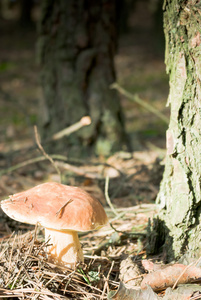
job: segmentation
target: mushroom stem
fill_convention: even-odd
[[[78,237],[78,235],[76,231],[72,231],[70,230],[66,231],[62,231],[46,228],[45,229],[45,240],[52,246],[49,246],[48,251],[50,254],[50,259],[62,264],[62,263],[71,268],[74,267],[77,263],[85,261],[84,260],[83,253],[81,247]]]

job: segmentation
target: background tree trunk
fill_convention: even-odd
[[[95,145],[97,153],[107,154],[112,150],[117,150],[124,141],[123,119],[119,99],[115,91],[110,89],[109,85],[115,81],[114,58],[116,47],[116,43],[115,0],[102,1],[84,0],[43,0],[42,15],[40,27],[40,36],[38,45],[40,61],[42,66],[41,76],[44,93],[44,104],[41,118],[43,122],[43,137],[48,137],[60,130],[76,122],[85,115],[90,115],[92,119],[92,124],[68,138],[73,144],[82,145]]]
[[[167,71],[170,76],[170,90],[168,103],[171,107],[171,115],[169,127],[167,134],[167,154],[164,175],[160,188],[158,198],[158,202],[162,209],[158,220],[155,220],[154,229],[150,237],[150,241],[154,241],[149,249],[153,253],[162,246],[166,252],[168,260],[179,256],[187,250],[193,255],[200,255],[201,251],[200,245],[201,239],[200,227],[201,221],[201,195],[200,191],[201,173],[201,83],[201,40],[200,36],[201,20],[201,7],[199,1],[189,1],[170,0],[164,2],[164,23],[166,43],[166,61]]]
[[[20,24],[23,28],[27,29],[27,27],[33,26],[32,18],[31,17],[31,13],[33,6],[33,0],[20,0],[20,6],[21,10],[20,19]]]

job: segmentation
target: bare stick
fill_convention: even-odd
[[[133,101],[144,107],[146,109],[157,116],[159,118],[165,122],[167,124],[169,124],[169,119],[162,113],[157,109],[151,105],[141,99],[140,98],[137,94],[132,94],[127,91],[121,87],[118,83],[113,83],[110,87],[112,88],[110,89],[115,89],[132,101]]]
[[[110,269],[106,278],[106,279],[103,290],[102,294],[101,299],[104,299],[105,292],[108,285],[109,277],[112,270],[114,266],[114,262],[113,260],[110,268]]]
[[[81,176],[88,177],[86,178],[99,179],[103,179],[103,177],[99,174],[94,172],[94,173],[92,172],[88,172],[84,169],[80,168],[82,167],[77,167],[70,164],[61,162],[55,161],[55,164],[61,168],[66,169],[64,170],[69,170]]]
[[[118,212],[117,212],[112,204],[108,193],[109,183],[109,176],[106,176],[105,183],[105,197],[108,204],[113,212],[116,216],[119,216]]]
[[[193,261],[192,263],[191,263],[188,265],[186,267],[181,273],[175,282],[172,288],[173,291],[176,287],[180,279],[186,271],[187,269],[191,267],[194,263]]]
[[[58,132],[52,136],[51,140],[57,140],[63,138],[65,136],[67,136],[76,131],[85,126],[87,126],[91,124],[91,118],[89,116],[85,116],[81,118],[80,121],[62,130]]]
[[[67,205],[73,201],[73,199],[71,199],[67,200],[67,202],[56,212],[56,216],[60,215],[59,216],[60,219],[64,211],[64,209]]]
[[[50,161],[56,170],[60,178],[60,183],[61,181],[61,173],[59,169],[54,162],[54,161],[51,156],[50,156],[46,153],[39,140],[39,135],[37,130],[37,126],[35,124],[34,129],[36,142],[38,146],[38,147],[41,151],[44,156]]]
[[[201,259],[201,257],[195,262],[193,262],[186,266],[186,268],[182,271],[180,275],[177,279],[172,288],[173,289],[175,289],[177,285],[179,280],[186,271],[188,269],[193,265],[197,265]]]

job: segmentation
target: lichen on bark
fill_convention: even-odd
[[[164,221],[164,225],[167,233],[166,240],[162,245],[167,254],[168,259],[176,258],[182,255],[187,249],[191,249],[191,254],[196,256],[199,252],[201,237],[199,229],[201,218],[201,196],[200,192],[201,172],[201,97],[200,88],[201,66],[201,6],[199,1],[189,1],[170,0],[164,2],[164,27],[166,42],[166,57],[165,61],[170,78],[170,90],[168,100],[171,112],[169,127],[167,133],[167,154],[164,175],[161,184],[157,202],[161,208],[159,218]]]

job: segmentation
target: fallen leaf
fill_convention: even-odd
[[[157,263],[153,263],[152,261],[144,259],[144,260],[141,261],[142,265],[146,271],[155,271],[159,269],[161,269],[162,265]]]
[[[192,296],[193,297],[196,297],[195,299],[200,299],[201,299],[201,286],[196,284],[187,284],[183,285],[179,285],[178,288],[174,290],[168,287],[163,298],[163,300],[190,300]],[[192,298],[192,300],[194,299],[195,298]]]
[[[154,292],[151,287],[148,286],[146,290],[139,290],[131,289],[127,289],[121,281],[118,290],[114,292],[115,291],[111,291],[108,295],[108,300],[157,300],[159,299],[157,295]]]
[[[144,278],[141,284],[141,289],[146,289],[148,284],[149,285],[151,286],[153,290],[161,290],[168,287],[172,287],[177,281],[178,284],[189,283],[199,279],[201,280],[201,269],[197,267],[193,266],[188,266],[180,264],[173,264],[175,265],[170,265],[151,273],[147,274]]]

